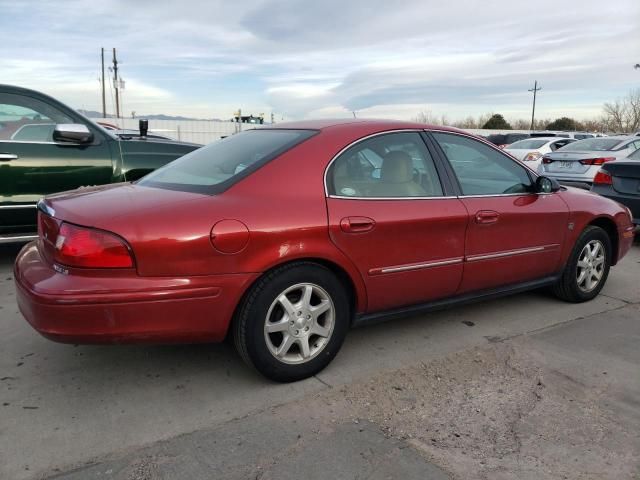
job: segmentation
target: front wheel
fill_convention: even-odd
[[[236,316],[233,333],[236,347],[244,361],[270,379],[283,382],[296,381],[316,374],[332,361],[342,344],[349,326],[349,302],[344,287],[332,272],[323,266],[309,262],[300,262],[278,268],[261,278],[247,295]]]
[[[609,236],[602,228],[595,226],[589,226],[581,234],[576,243],[561,277],[554,287],[554,294],[564,300],[572,302],[583,302],[595,298],[601,291],[607,279],[611,263],[611,242]]]

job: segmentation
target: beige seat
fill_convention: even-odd
[[[373,187],[371,191],[372,196],[387,197],[408,197],[425,196],[426,192],[420,185],[413,180],[413,163],[411,158],[406,152],[400,151],[393,151],[388,153],[384,156],[381,171],[380,182]]]

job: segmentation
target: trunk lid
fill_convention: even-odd
[[[615,158],[617,152],[609,151],[569,152],[558,151],[550,153],[544,155],[543,163],[544,167],[544,171],[554,173],[581,174],[587,172],[592,165],[580,163],[581,162],[599,158]],[[544,159],[550,160],[550,163],[546,163]]]
[[[607,164],[605,169],[612,177],[614,190],[620,193],[640,196],[640,161],[617,161]]]
[[[54,243],[45,241],[45,232],[54,233],[63,221],[80,226],[99,229],[116,234],[127,242],[134,254],[136,269],[140,275],[201,274],[206,265],[202,259],[212,254],[210,235],[212,226],[219,220],[218,206],[220,199],[207,195],[140,186],[135,184],[123,183],[75,190],[45,197],[39,207],[41,211],[39,223],[40,243],[47,259],[51,259]],[[158,261],[160,254],[163,261]]]

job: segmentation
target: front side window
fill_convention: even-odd
[[[420,134],[413,132],[404,132],[379,135],[360,142],[348,149],[334,161],[327,175],[327,186],[329,194],[344,197],[394,198],[413,197],[437,197],[443,195],[442,187],[432,158]]]
[[[52,106],[37,99],[24,95],[0,93],[0,141],[33,142],[53,142],[53,133],[56,123],[73,123],[72,119]]]
[[[525,168],[513,160],[490,147],[476,140],[458,135],[446,133],[433,133],[434,137],[443,150],[453,169],[464,195],[488,195],[518,193],[525,193],[532,190],[532,182]]]
[[[147,186],[199,193],[215,194],[221,192],[242,178],[247,176],[264,164],[317,133],[315,130],[257,129],[243,132],[223,139],[191,152],[142,178],[138,183]]]

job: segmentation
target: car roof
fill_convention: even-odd
[[[309,120],[297,121],[266,125],[261,128],[276,129],[303,129],[322,130],[337,127],[371,127],[372,130],[378,130],[382,131],[386,130],[405,129],[420,129],[439,130],[470,134],[462,130],[451,127],[446,127],[407,121],[380,119],[350,119],[331,119]]]

